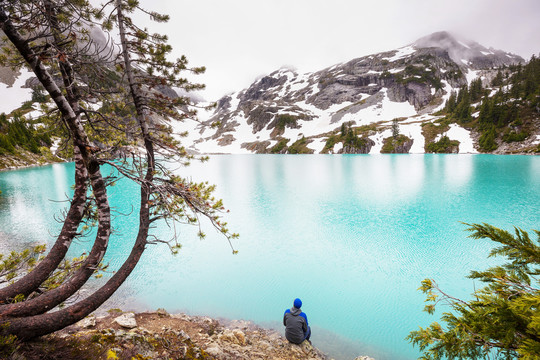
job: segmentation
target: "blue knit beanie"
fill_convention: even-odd
[[[298,309],[300,309],[302,305],[302,301],[298,298],[297,297],[294,301],[294,307]]]

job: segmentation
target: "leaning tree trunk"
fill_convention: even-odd
[[[147,241],[149,226],[149,207],[148,202],[150,193],[144,184],[141,189],[141,209],[139,230],[136,241],[129,256],[118,271],[107,282],[104,286],[100,288],[88,297],[68,307],[58,311],[30,317],[20,318],[5,318],[9,323],[8,332],[15,335],[21,339],[29,339],[48,334],[62,329],[84,318],[103,304],[123,283],[131,273],[135,267],[144,251]]]
[[[46,257],[28,274],[10,285],[0,289],[0,303],[8,303],[11,299],[20,294],[27,296],[38,288],[50,275],[58,266],[65,256],[72,241],[77,234],[77,230],[83,216],[87,195],[87,185],[88,175],[81,154],[76,147],[74,152],[75,164],[75,191],[61,231],[54,245]]]
[[[89,254],[78,270],[73,273],[71,277],[59,286],[35,298],[22,302],[0,306],[0,316],[18,317],[36,315],[50,310],[65,301],[79,290],[95,272],[103,258],[107,248],[111,229],[110,210],[106,190],[106,186],[99,171],[95,171],[90,177],[90,181],[98,210],[99,221],[98,228],[94,244]]]
[[[48,291],[37,297],[26,301],[0,306],[0,317],[20,317],[41,314],[54,308],[66,300],[78,291],[96,271],[106,251],[110,233],[110,209],[107,197],[105,184],[98,174],[94,173],[91,177],[91,181],[100,219],[95,241],[91,251],[88,256],[77,271],[67,280],[57,287]]]

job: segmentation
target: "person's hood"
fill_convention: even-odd
[[[298,316],[302,311],[302,310],[295,307],[293,307],[290,309],[290,313],[295,316]]]

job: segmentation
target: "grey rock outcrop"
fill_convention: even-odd
[[[338,154],[368,154],[373,146],[376,145],[374,141],[368,138],[364,138],[363,144],[359,146],[345,145],[344,144],[343,148],[338,151]]]

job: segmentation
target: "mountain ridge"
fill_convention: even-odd
[[[388,138],[392,120],[397,118],[403,134],[411,135],[412,147],[405,152],[426,152],[426,138],[422,139],[418,136],[424,132],[420,124],[440,120],[443,116],[435,114],[444,108],[445,103],[452,93],[469,84],[476,78],[481,78],[484,87],[488,87],[500,68],[526,63],[521,57],[499,50],[489,49],[475,42],[456,38],[447,32],[438,32],[424,37],[401,48],[357,58],[314,72],[302,74],[288,68],[282,68],[258,79],[247,88],[221,98],[214,113],[204,114],[201,124],[192,129],[187,148],[193,152],[212,153],[263,153],[288,152],[288,148],[303,138],[302,152],[313,153],[346,151],[347,145],[341,140],[342,148],[328,149],[329,136],[338,132],[343,124],[350,126],[365,143],[374,142],[371,146],[363,147],[362,152],[372,153],[382,150],[384,139]],[[475,134],[466,134],[462,126],[456,139],[463,145],[452,150],[460,152],[478,152],[473,145]]]

